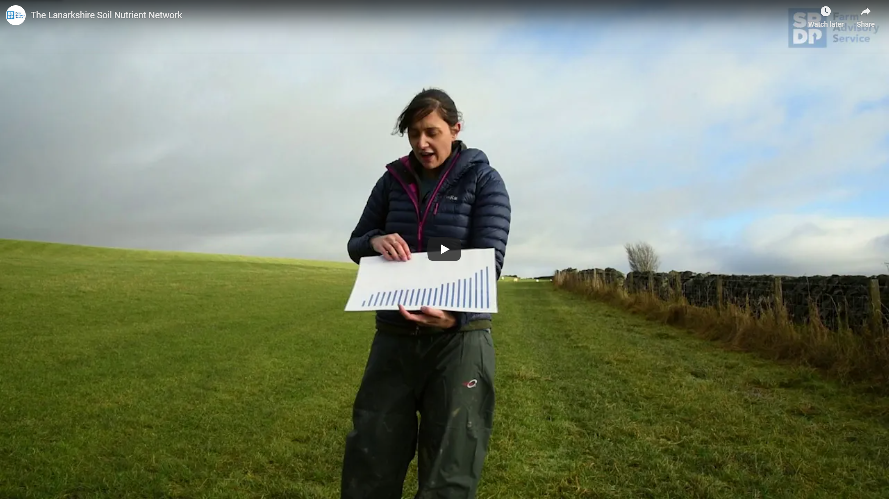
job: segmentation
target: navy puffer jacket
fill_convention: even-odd
[[[504,260],[511,220],[511,207],[508,193],[502,177],[489,163],[486,155],[480,150],[466,147],[462,141],[456,141],[451,155],[443,164],[437,187],[431,192],[425,205],[419,203],[415,171],[419,165],[412,153],[387,165],[387,169],[374,186],[359,221],[348,242],[348,252],[352,260],[358,264],[361,257],[378,255],[369,241],[373,236],[397,233],[403,238],[413,252],[426,251],[426,244],[430,237],[446,237],[461,240],[461,249],[494,248],[496,257],[496,275],[499,280]],[[490,327],[491,314],[455,312],[457,323],[452,331]],[[413,329],[416,324],[403,318],[398,311],[377,311],[378,327],[393,326]]]

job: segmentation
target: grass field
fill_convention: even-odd
[[[340,461],[352,405],[372,336],[372,315],[342,312],[355,272],[355,265],[269,259],[113,250],[0,240],[0,497],[338,497]],[[479,498],[636,497],[889,498],[889,401],[828,382],[810,371],[774,365],[750,355],[727,352],[682,332],[553,288],[551,282],[500,282],[501,312],[495,319],[498,403],[492,444]],[[409,498],[415,489],[413,468],[404,495]]]

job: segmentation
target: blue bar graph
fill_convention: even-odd
[[[489,308],[491,304],[490,273],[490,266],[473,272],[472,276],[441,284],[437,287],[427,288],[398,289],[371,293],[361,304],[362,307],[393,307],[400,304],[409,307],[427,306],[444,309],[455,308]]]

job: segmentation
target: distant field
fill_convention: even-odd
[[[0,240],[0,497],[338,497],[340,462],[351,409],[372,336],[372,314],[342,312],[357,268],[350,264],[104,249]],[[889,401],[842,388],[806,370],[778,366],[749,355],[726,352],[688,335],[531,280],[499,283],[501,312],[495,319],[498,403],[491,451],[479,498],[638,497],[889,498]],[[412,468],[404,497],[412,497],[415,477]]]

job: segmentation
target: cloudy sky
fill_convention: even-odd
[[[567,267],[627,267],[623,244],[646,240],[660,252],[663,270],[791,274],[886,273],[889,249],[889,31],[872,33],[870,43],[832,43],[823,49],[788,48],[788,5],[716,11],[678,7],[539,11],[450,9],[449,15],[429,9],[413,13],[256,9],[248,16],[181,3],[166,8],[183,12],[183,20],[28,20],[19,26],[0,24],[0,155],[0,237],[110,246],[348,261],[346,242],[372,186],[388,162],[408,152],[408,139],[391,134],[397,115],[417,91],[433,85],[450,93],[465,116],[464,141],[484,151],[505,179],[513,204],[513,220],[504,273],[534,276]],[[46,12],[120,10],[121,6],[67,2],[21,2],[22,8]],[[866,19],[889,29],[889,6]],[[128,5],[127,11],[153,10],[148,5]],[[859,13],[833,3],[834,13]]]

